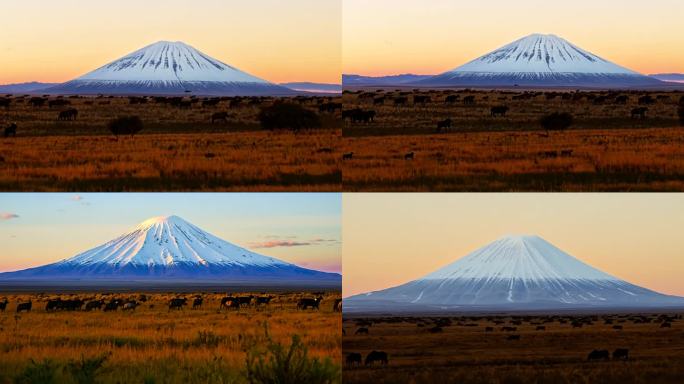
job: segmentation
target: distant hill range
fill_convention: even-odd
[[[30,82],[24,83],[18,83],[14,84],[0,85],[0,94],[19,94],[26,93],[30,94],[56,85],[59,83],[52,83]]]
[[[649,76],[657,79],[662,81],[669,82],[684,83],[684,74],[678,73],[665,73],[661,74],[655,74],[649,75]]]
[[[316,83],[310,82],[291,82],[287,83],[280,83],[280,85],[284,86],[290,89],[298,91],[314,93],[329,93],[333,94],[342,92],[342,85],[340,84]]]

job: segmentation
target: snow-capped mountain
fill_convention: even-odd
[[[549,309],[684,306],[684,298],[665,295],[634,285],[598,270],[569,255],[538,236],[505,236],[430,274],[400,286],[355,296],[345,299],[345,311],[376,311],[387,310],[412,311],[450,309],[505,309],[512,310],[535,309]]]
[[[296,92],[285,87],[272,83],[249,74],[213,58],[182,42],[161,41],[140,49],[73,80],[47,89],[47,93],[74,94],[144,94],[148,95],[183,94],[189,93],[200,95],[289,95]]]
[[[566,40],[554,35],[533,34],[515,41],[452,70],[436,76],[416,82],[416,84],[439,86],[447,86],[548,87],[628,88],[633,87],[656,87],[663,84],[658,80],[620,66],[576,46]]]
[[[152,218],[141,223],[129,232],[109,242],[65,260],[52,264],[20,271],[0,274],[0,280],[8,279],[47,278],[54,280],[65,279],[133,279],[137,280],[152,279],[191,279],[195,280],[208,279],[212,280],[233,279],[240,281],[248,280],[285,281],[333,281],[341,279],[339,275],[307,269],[274,258],[261,255],[232,244],[212,235],[176,216]]]

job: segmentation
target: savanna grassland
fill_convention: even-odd
[[[684,122],[682,92],[560,92],[448,90],[430,91],[347,91],[343,97],[345,109],[343,179],[344,189],[348,191],[669,191],[684,191]],[[570,114],[571,124],[543,128],[541,118],[555,112]]]
[[[357,353],[361,355],[361,363],[347,363],[343,371],[343,382],[348,383],[464,383],[549,383],[553,384],[574,383],[681,383],[684,379],[684,322],[679,314],[618,314],[591,316],[488,316],[466,317],[344,318],[343,354]],[[371,351],[386,352],[388,361],[386,365],[376,362],[366,365],[364,361]],[[607,359],[598,352],[591,361],[588,355],[595,350],[609,354]],[[628,353],[613,357],[615,349],[626,349]]]
[[[262,294],[254,293],[255,297],[273,297],[269,304],[243,306],[238,309],[219,308],[224,294],[123,294],[33,295],[23,294],[6,296],[9,300],[6,310],[0,313],[0,383],[227,383],[268,382],[262,379],[290,368],[291,378],[320,377],[320,383],[339,383],[341,372],[341,313],[333,311],[333,304],[340,295],[334,292],[323,293],[319,309],[297,309],[298,300],[315,296],[307,292]],[[137,302],[137,308],[126,310],[123,304],[115,311],[91,310],[67,310],[46,311],[48,300],[60,299],[103,300],[106,304],[116,299]],[[169,309],[170,299],[188,297],[188,304],[179,309]],[[16,313],[16,304],[31,299],[33,307],[31,312]],[[283,360],[294,342],[293,357],[287,364]],[[203,297],[203,306],[193,309],[193,302],[196,297]],[[54,381],[45,381],[48,374]]]
[[[0,107],[0,128],[6,128],[12,121],[17,123],[17,137],[0,137],[0,191],[225,191],[339,191],[341,187],[339,140],[341,133],[339,111],[320,111],[321,104],[339,103],[339,98],[317,97],[299,97],[287,99],[263,98],[183,98],[180,102],[167,98],[82,97],[60,99],[67,101],[68,105],[47,105],[59,99],[52,96],[41,106],[30,105],[31,97],[12,96],[8,107]],[[300,105],[315,114],[320,124],[314,129],[263,129],[258,118],[260,110],[281,101]],[[122,133],[117,139],[108,128],[111,121],[122,116],[138,116],[143,124],[142,130],[133,136]],[[78,113],[75,120],[58,120],[59,113],[74,108]],[[223,112],[227,115],[212,122],[212,115]]]

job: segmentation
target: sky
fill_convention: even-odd
[[[522,37],[534,33],[553,33],[582,48],[625,67],[647,74],[675,72],[684,72],[684,25],[684,1],[678,0],[576,0],[572,1],[526,0],[490,0],[468,1],[440,0],[421,1],[409,0],[344,0],[343,19],[343,73],[377,76],[406,73],[436,74],[448,71]]]
[[[505,235],[512,234],[532,234],[540,236],[565,252],[598,269],[631,283],[663,293],[684,296],[684,235],[684,194],[593,194],[589,193],[567,194],[457,194],[405,194],[401,193],[371,194],[343,194],[342,236],[343,240],[343,297],[396,286],[414,280],[436,270]]]
[[[264,255],[278,258],[304,267],[332,272],[341,272],[341,194],[271,193],[190,193],[186,194],[164,193],[63,194],[57,193],[28,193],[0,194],[0,272],[12,271],[47,264],[71,257],[123,235],[141,222],[153,217],[175,215],[222,239]]]
[[[33,1],[27,0],[3,0],[0,9],[0,24],[3,28],[0,43],[0,84],[34,81],[47,82],[64,82],[80,76],[138,49],[160,40],[183,41],[210,56],[254,75],[273,82],[307,81],[333,83],[340,83],[341,51],[341,0],[143,0],[94,1],[90,0]]]

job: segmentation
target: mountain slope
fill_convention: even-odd
[[[645,307],[678,305],[684,307],[684,299],[665,295],[628,283],[594,268],[569,255],[537,236],[506,236],[424,277],[396,287],[351,297],[345,300],[345,310],[356,311],[389,309],[398,310],[414,310],[458,308],[519,309]]]
[[[515,41],[445,73],[416,82],[416,84],[439,86],[494,86],[511,87],[516,86],[539,87],[569,87],[614,88],[645,87],[662,85],[661,81],[638,73],[620,66],[582,49],[555,35],[532,34]]]
[[[109,242],[65,260],[44,266],[16,272],[0,274],[0,280],[33,278],[68,279],[72,278],[87,279],[115,279],[119,278],[152,279],[167,279],[182,278],[203,279],[272,280],[339,280],[339,275],[302,268],[280,260],[255,253],[227,242],[206,232],[176,216],[151,218],[140,224],[131,231]]]
[[[181,94],[189,93],[203,95],[285,95],[294,94],[293,90],[269,82],[249,74],[213,58],[182,42],[160,41],[140,49],[73,80],[47,89],[47,93],[82,94]]]

